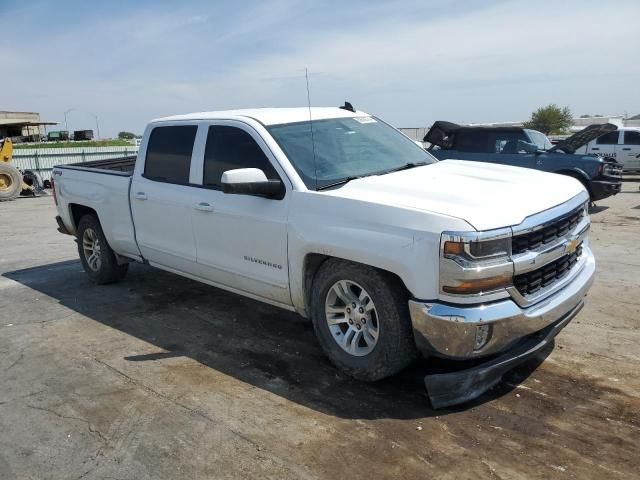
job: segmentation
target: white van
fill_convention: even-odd
[[[626,127],[622,127],[615,131],[607,133],[593,140],[586,145],[577,150],[575,153],[592,153],[604,157],[609,157],[614,158],[623,165],[623,172],[640,172],[640,128]]]

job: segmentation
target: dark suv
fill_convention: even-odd
[[[518,127],[461,126],[450,122],[437,121],[425,135],[424,141],[430,143],[429,151],[440,160],[455,159],[496,163],[535,169],[574,177],[582,183],[589,192],[592,202],[617,194],[621,188],[621,180],[622,166],[613,159],[603,158],[593,155],[581,155],[573,153],[579,148],[600,135],[615,130],[616,126],[611,124],[599,125],[592,125],[553,146],[545,134],[534,130]]]

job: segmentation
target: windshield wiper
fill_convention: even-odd
[[[384,174],[391,173],[399,171],[406,170],[417,167],[427,165],[430,163],[426,162],[410,162],[401,166],[391,169],[378,173],[378,175],[382,175]]]
[[[409,169],[421,166],[428,165],[428,162],[410,162],[401,166],[391,169],[377,172],[373,172],[365,175],[351,176],[346,177],[338,181],[328,184],[317,187],[316,190],[318,191],[345,184],[353,180],[362,178],[370,176],[376,176]]]
[[[315,191],[319,191],[331,188],[332,187],[342,185],[356,179],[363,178],[364,176],[365,175],[361,176],[349,176],[342,179],[341,180],[317,187]]]

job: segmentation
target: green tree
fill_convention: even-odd
[[[545,107],[542,107],[533,112],[529,121],[524,124],[525,127],[540,131],[547,135],[552,134],[561,134],[566,132],[572,124],[572,116],[569,107],[560,108],[557,104],[552,104]]]
[[[118,138],[127,140],[135,138],[135,134],[134,134],[130,132],[122,131],[118,133]]]

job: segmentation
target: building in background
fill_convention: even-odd
[[[11,136],[14,142],[39,141],[46,133],[45,129],[47,125],[57,125],[57,122],[42,122],[39,113],[35,112],[22,112],[0,111],[0,139]]]

